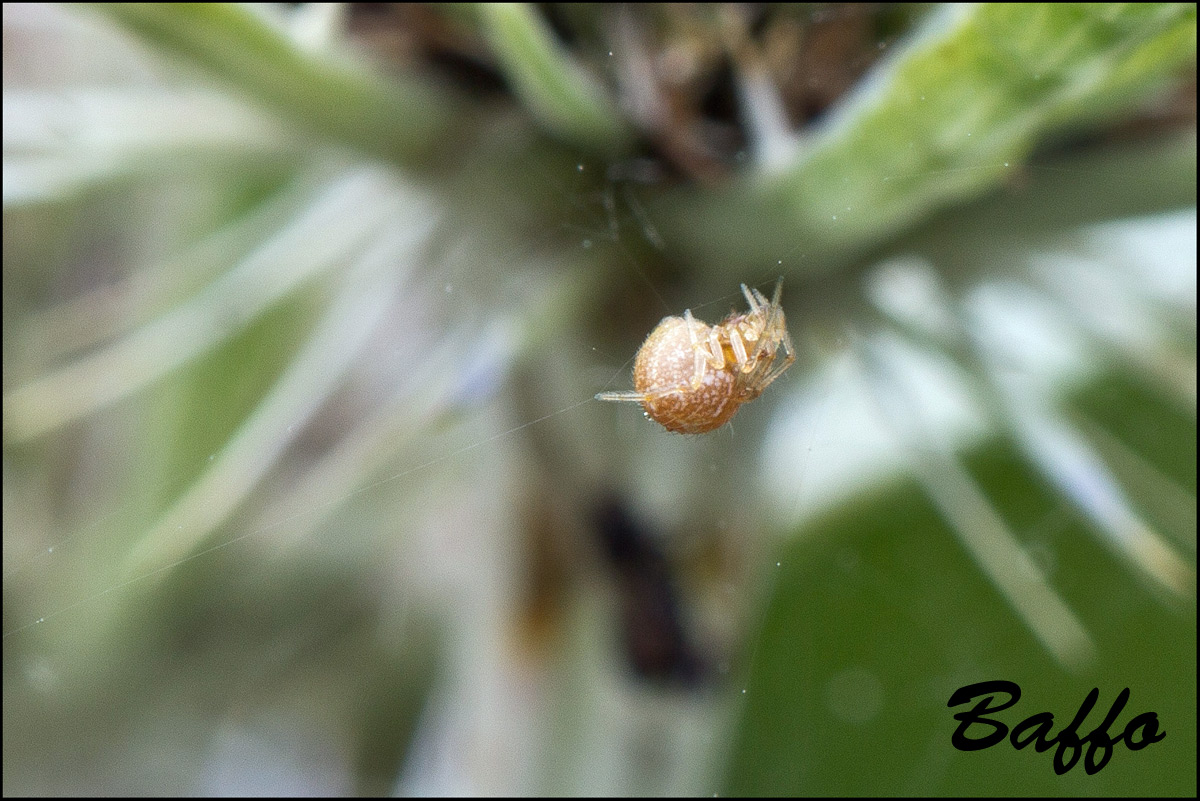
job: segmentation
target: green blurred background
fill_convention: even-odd
[[[1189,4],[796,5],[792,6],[8,4],[4,16],[4,794],[417,794],[1196,795],[1196,6]],[[632,355],[656,321],[687,309],[712,322],[742,304],[739,282],[770,290],[779,275],[798,363],[724,429],[697,438],[666,434],[631,405],[594,402],[596,391],[628,388]],[[1127,686],[1131,700],[1113,730],[1152,710],[1167,738],[1137,753],[1120,746],[1101,773],[1053,773],[1052,752],[953,749],[952,692],[994,678],[1018,682],[1024,695],[1004,723],[1049,710],[1061,728],[1098,687],[1086,734]]]

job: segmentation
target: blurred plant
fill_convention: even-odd
[[[703,793],[1079,793],[1072,780],[1011,752],[988,761],[950,751],[947,700],[956,686],[990,677],[1016,680],[1056,714],[1069,714],[1092,685],[1170,717],[1164,744],[1111,764],[1084,793],[1195,793],[1195,6],[1188,4],[981,4],[958,6],[666,6],[101,4],[76,8],[22,6],[5,12],[4,527],[5,793]],[[691,439],[664,434],[629,410],[590,403],[597,389],[626,387],[626,359],[661,315],[737,302],[740,281],[768,287],[780,273],[801,361],[726,432]]]

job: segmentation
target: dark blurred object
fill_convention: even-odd
[[[603,553],[616,578],[625,651],[635,672],[641,677],[653,681],[695,686],[702,680],[706,671],[687,631],[669,561],[647,530],[633,516],[618,496],[610,495],[602,499],[594,511],[593,518]]]

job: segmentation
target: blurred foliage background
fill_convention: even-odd
[[[6,4],[4,16],[4,790],[6,794],[1196,794],[1196,33],[1194,4],[980,4],[970,5],[436,5]],[[739,282],[769,289],[780,274],[798,364],[724,429],[698,438],[666,434],[629,405],[593,402],[597,390],[628,388],[631,356],[657,320],[688,308],[711,322],[741,304]],[[1120,747],[1102,773],[1054,775],[1050,752],[952,749],[952,691],[992,678],[1018,682],[1025,694],[1005,723],[1050,710],[1064,726],[1094,686],[1101,692],[1086,733],[1126,686],[1132,695],[1112,734],[1139,712],[1157,711],[1166,739],[1138,753]]]

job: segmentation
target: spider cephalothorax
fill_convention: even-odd
[[[709,325],[694,318],[688,309],[683,316],[665,317],[649,335],[637,354],[634,369],[634,391],[598,393],[597,400],[634,401],[641,403],[647,416],[671,431],[681,433],[706,433],[730,421],[741,404],[754,399],[794,362],[795,356],[780,303],[782,279],[778,281],[770,302],[760,291],[740,285],[750,307],[746,313],[734,313],[717,325]]]

